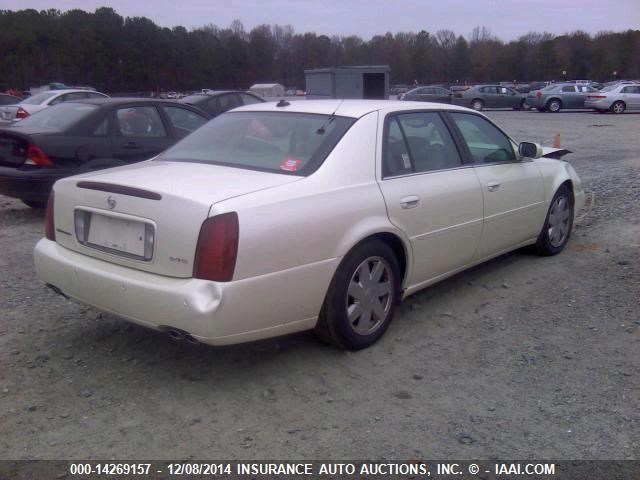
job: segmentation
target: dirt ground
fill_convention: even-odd
[[[178,343],[157,332],[146,330],[54,294],[35,279],[31,250],[43,232],[43,215],[5,197],[0,197],[0,459],[322,459],[329,460],[352,459],[640,459],[640,114],[602,115],[587,112],[553,113],[495,111],[487,114],[521,140],[541,141],[550,146],[555,134],[560,132],[563,146],[576,152],[567,157],[597,198],[592,212],[575,230],[567,249],[557,257],[541,258],[524,251],[513,252],[447,280],[405,300],[384,339],[367,350],[352,354],[326,346],[308,334],[224,348]]]

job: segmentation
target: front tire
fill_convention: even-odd
[[[550,256],[558,254],[563,250],[569,239],[572,230],[574,213],[574,204],[572,190],[566,185],[562,185],[557,191],[553,198],[546,217],[544,225],[535,245],[537,253],[544,256]]]
[[[400,272],[397,260],[391,248],[381,240],[369,240],[356,247],[342,262],[335,274],[326,296],[315,331],[321,339],[340,348],[352,350],[360,350],[373,344],[384,334],[392,319],[400,296]]]
[[[611,107],[611,111],[615,114],[621,114],[625,111],[626,107],[626,105],[621,101],[616,101]]]

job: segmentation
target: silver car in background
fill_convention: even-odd
[[[26,98],[19,102],[13,105],[7,105],[0,108],[0,126],[10,125],[14,123],[38,112],[46,108],[63,102],[83,100],[94,98],[108,98],[108,96],[99,92],[82,89],[62,89],[60,90],[48,90]]]
[[[585,103],[585,107],[593,109],[602,113],[610,111],[616,114],[620,114],[627,110],[640,110],[640,84],[618,84],[608,86],[597,92],[587,96]]]
[[[584,109],[586,97],[598,91],[594,88],[586,85],[563,83],[552,84],[542,89],[529,92],[526,99],[527,104],[532,108],[536,108],[540,113],[545,111],[554,113],[558,112],[562,109]]]

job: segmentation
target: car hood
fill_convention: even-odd
[[[203,163],[156,160],[150,160],[143,162],[71,177],[76,180],[84,180],[114,184],[148,190],[170,197],[185,197],[202,204],[210,205],[233,197],[297,181],[304,177],[266,172]]]

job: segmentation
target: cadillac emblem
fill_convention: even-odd
[[[113,210],[114,209],[116,205],[116,201],[114,197],[110,196],[107,198],[107,202],[109,209]]]

